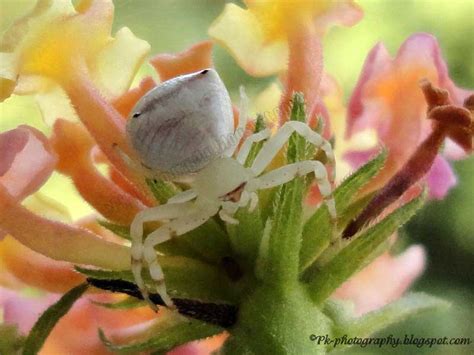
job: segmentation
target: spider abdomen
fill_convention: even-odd
[[[158,173],[176,176],[181,176],[200,171],[211,161],[221,156],[231,143],[234,131],[233,113],[229,95],[217,73],[210,68],[203,71],[178,77],[167,81],[153,89],[138,102],[132,111],[127,126],[127,133],[131,144],[138,154],[143,165]]]

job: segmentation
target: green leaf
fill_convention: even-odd
[[[199,259],[204,261],[219,262],[222,255],[226,255],[230,254],[227,238],[219,225],[211,220],[204,225],[195,230],[183,235],[178,238],[173,238],[168,241],[157,246],[156,250],[163,254],[171,256],[182,256]],[[125,239],[130,240],[130,227],[116,224],[105,220],[98,220],[98,223],[103,227],[109,230],[115,234]],[[145,228],[145,232],[152,232],[151,228]],[[208,246],[213,244],[213,249]],[[208,240],[203,240],[205,238]]]
[[[449,302],[443,300],[420,292],[421,293],[410,293],[396,301],[378,310],[366,314],[359,318],[354,318],[350,317],[339,319],[336,323],[336,332],[335,336],[341,336],[345,334],[349,337],[366,337],[391,325],[419,315],[423,313],[427,313],[439,310],[446,309],[450,306]]]
[[[260,213],[260,209],[258,207],[253,211],[249,213],[248,208],[240,208],[234,216],[240,222],[237,224],[227,224],[227,230],[232,247],[235,254],[239,260],[241,265],[248,269],[252,269],[256,260],[261,239],[263,232],[263,225]]]
[[[224,329],[218,326],[192,319],[184,317],[174,312],[163,312],[157,319],[151,328],[145,330],[144,333],[138,336],[143,339],[127,344],[114,344],[107,338],[102,330],[99,330],[99,336],[102,341],[109,350],[115,353],[135,353],[147,351],[160,352],[167,352],[178,346],[191,341],[206,338],[221,333]]]
[[[264,279],[270,279],[276,282],[283,282],[286,280],[295,280],[298,276],[299,254],[301,237],[302,221],[302,206],[304,193],[306,189],[305,177],[299,177],[279,187],[274,196],[273,205],[272,228],[270,233],[269,250],[265,272],[268,277]],[[287,152],[287,159],[288,163],[293,163],[307,158],[306,140],[294,132],[289,141]],[[293,98],[293,104],[291,112],[290,119],[305,122],[306,120],[304,101],[302,94],[296,93]]]
[[[229,242],[228,236],[223,228],[215,219],[211,218],[204,224],[190,232],[187,233],[174,239],[177,243],[186,243],[186,246],[199,256],[199,259],[210,263],[219,264],[224,256],[232,255],[232,251]],[[163,243],[157,250],[164,250],[159,248],[170,244]],[[178,244],[180,245],[182,248],[182,244]]]
[[[24,337],[20,335],[17,325],[4,324],[0,324],[0,354],[15,354],[19,353],[19,352],[22,347],[24,341]]]
[[[131,309],[140,307],[147,306],[147,303],[143,301],[133,297],[128,297],[120,301],[113,303],[106,303],[93,301],[92,303],[98,306],[100,306],[109,309]]]
[[[342,249],[350,243],[353,239],[344,239],[339,236],[336,240],[329,241],[329,245],[326,244],[320,251],[313,264],[304,271],[305,275],[311,269],[320,268],[326,264]],[[371,200],[376,192],[372,192],[347,207],[346,210],[340,213],[338,219],[338,233],[340,233],[348,224],[351,221],[359,214],[360,214]],[[329,213],[325,214],[329,219]]]
[[[320,303],[330,296],[334,290],[338,288],[342,283],[359,270],[376,256],[374,253],[382,243],[384,243],[399,227],[410,219],[414,214],[424,203],[424,195],[413,200],[389,215],[377,224],[362,232],[360,236],[354,240],[344,248],[332,259],[315,274],[308,286],[311,296],[315,302]]]
[[[351,175],[344,180],[338,188],[335,197],[338,204],[343,210],[350,204],[354,202],[354,198],[362,187],[363,187],[373,179],[383,167],[386,161],[387,156],[387,152],[384,148],[376,157],[368,162]]]
[[[378,173],[385,163],[387,152],[384,150],[375,158],[367,163],[346,179],[338,186],[334,192],[334,196],[338,215],[338,230],[343,229],[352,218],[363,209],[370,200],[370,195],[354,202],[354,197],[358,195],[359,190],[369,182]],[[303,229],[302,238],[302,245],[300,253],[300,271],[303,272],[312,265],[326,248],[330,246],[333,226],[326,206],[323,204],[306,222]]]
[[[118,236],[128,240],[131,240],[130,233],[130,227],[113,223],[105,220],[97,220],[98,224],[112,232]]]
[[[250,167],[258,154],[264,143],[264,141],[262,141],[253,144],[251,149],[248,155],[247,159],[245,163],[245,167]],[[264,117],[260,114],[258,114],[256,120],[254,133],[258,133],[266,128],[266,123],[265,125]]]
[[[235,302],[237,296],[235,290],[225,274],[218,268],[197,260],[178,256],[159,256],[159,262],[162,267],[164,272],[167,289],[171,297],[178,298],[194,299],[211,302]],[[77,271],[91,278],[106,280],[122,280],[134,282],[134,278],[131,270],[119,271],[102,270],[83,268],[75,265]],[[146,269],[142,274],[146,284],[152,289],[153,283]]]
[[[161,204],[165,204],[168,200],[170,198],[177,194],[181,190],[171,182],[160,179],[146,179],[147,184],[157,201]]]
[[[249,212],[248,208],[240,208],[233,217],[240,221],[238,224],[227,224],[226,228],[232,248],[235,254],[239,259],[242,266],[247,269],[253,268],[257,256],[261,238],[263,231],[263,224],[260,209],[261,200],[253,212]],[[265,141],[253,143],[245,164],[246,167],[250,167],[258,154]],[[259,114],[256,120],[254,133],[258,133],[266,128],[263,116]]]
[[[23,351],[23,355],[33,355],[38,353],[45,341],[56,324],[70,309],[73,305],[83,294],[88,288],[88,284],[82,284],[65,293],[60,300],[50,307],[42,314],[33,327],[25,341]]]

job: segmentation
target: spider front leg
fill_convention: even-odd
[[[288,140],[294,132],[298,133],[317,148],[322,149],[325,153],[329,163],[332,168],[332,173],[329,180],[332,184],[335,178],[335,160],[333,151],[330,143],[306,124],[302,122],[294,121],[289,121],[284,124],[277,132],[274,136],[269,139],[263,146],[256,158],[251,168],[256,176],[260,175],[271,162],[276,155]]]
[[[312,172],[314,172],[317,185],[322,196],[328,208],[330,216],[335,224],[337,216],[334,198],[333,198],[331,185],[328,178],[326,167],[320,161],[303,161],[284,166],[274,170],[252,180],[251,185],[253,189],[265,189],[281,185],[294,179],[299,176],[303,176]]]
[[[131,269],[136,283],[145,300],[156,308],[153,303],[149,300],[149,296],[141,274],[142,272],[144,252],[143,239],[143,227],[144,223],[161,220],[177,218],[180,215],[185,211],[190,209],[193,207],[193,203],[166,204],[144,210],[136,215],[131,225],[130,230],[132,244],[131,249]]]
[[[267,139],[271,136],[271,130],[267,128],[257,133],[255,133],[247,138],[242,145],[236,157],[236,159],[240,164],[244,165],[247,159],[252,147],[254,143],[257,143]]]
[[[245,207],[250,203],[249,211],[252,212],[256,207],[258,203],[258,195],[254,192],[249,192],[244,190],[239,200],[234,202],[235,201],[224,201],[219,212],[219,217],[224,221],[231,224],[237,224],[240,222],[236,219],[232,217],[237,211],[241,207]]]
[[[236,129],[232,135],[230,143],[228,147],[224,153],[224,155],[229,157],[233,156],[245,132],[246,127],[248,118],[248,99],[246,95],[243,87],[241,85],[240,89],[239,120],[238,125]]]
[[[156,287],[156,291],[161,297],[167,306],[172,307],[173,303],[171,299],[168,295],[166,289],[163,271],[159,264],[157,254],[155,250],[156,246],[173,238],[184,234],[193,230],[203,224],[218,211],[218,205],[210,204],[202,204],[198,202],[197,203],[164,205],[163,207],[170,206],[174,206],[178,207],[180,211],[179,216],[160,227],[146,237],[143,246],[143,258],[148,265],[150,276]],[[141,267],[140,269],[140,278],[141,276]]]

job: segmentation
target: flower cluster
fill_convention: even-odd
[[[167,349],[216,334],[222,335],[177,349],[174,353],[210,353],[228,337],[223,328],[209,328],[193,322],[191,331],[181,329],[182,313],[164,309],[156,316],[144,303],[125,296],[107,293],[99,288],[123,291],[116,283],[110,286],[93,271],[76,272],[74,264],[108,270],[113,275],[130,270],[129,226],[138,212],[167,200],[177,186],[165,181],[148,181],[122,158],[121,151],[133,158],[135,154],[125,136],[126,119],[136,102],[158,83],[148,76],[132,89],[130,83],[151,49],[147,42],[134,36],[128,28],[119,29],[112,37],[113,5],[110,0],[39,0],[31,12],[14,22],[0,43],[0,97],[2,101],[13,95],[35,95],[44,120],[53,128],[49,136],[25,124],[0,135],[0,305],[3,315],[2,333],[12,324],[19,324],[18,333],[26,336],[40,311],[59,299],[56,295],[94,278],[96,288],[86,294],[58,323],[44,344],[43,353],[102,354],[120,344],[149,344],[134,350]],[[229,3],[208,30],[213,41],[200,42],[178,54],[156,54],[149,61],[162,81],[213,66],[211,54],[215,42],[225,47],[244,70],[254,77],[278,75],[277,82],[253,101],[266,101],[266,107],[279,107],[277,126],[295,117],[296,92],[304,94],[305,122],[328,138],[335,138],[339,178],[363,166],[334,193],[346,220],[339,222],[341,240],[324,239],[324,247],[311,239],[317,232],[306,233],[313,220],[325,226],[323,212],[316,212],[297,234],[302,252],[295,250],[302,278],[307,278],[313,301],[320,307],[327,298],[353,301],[357,317],[377,310],[399,298],[424,269],[425,255],[422,246],[412,246],[400,255],[392,256],[387,249],[396,237],[392,229],[368,255],[366,261],[349,272],[337,264],[354,243],[372,221],[411,201],[421,193],[420,180],[427,184],[430,198],[443,198],[456,181],[448,160],[463,158],[473,150],[473,93],[454,86],[435,37],[427,34],[414,34],[403,43],[395,58],[391,58],[383,44],[376,45],[369,54],[346,109],[339,84],[324,70],[321,43],[328,28],[335,24],[350,26],[362,19],[362,10],[352,1],[271,1],[247,0],[245,9]],[[228,252],[245,257],[260,230],[263,245],[270,214],[262,204],[258,213],[269,218],[257,223],[254,214],[237,215],[242,227],[222,229],[218,222],[188,238],[188,245],[169,245],[162,250],[165,275],[176,278],[176,293],[215,304],[215,300],[236,301],[228,293],[245,291],[244,283],[221,282],[222,274],[228,273],[232,282],[232,261],[221,257]],[[95,216],[72,222],[60,205],[36,193],[55,171],[70,177],[79,194],[98,212]],[[313,214],[322,199],[312,185],[304,195],[304,207]],[[154,343],[145,341],[152,335],[177,328],[182,336]],[[12,332],[0,346],[25,346],[16,332]],[[42,290],[39,299],[18,295],[26,287]],[[338,282],[324,278],[317,270],[333,270],[334,275],[345,274]],[[251,319],[252,307],[242,306],[242,322]],[[370,161],[384,146],[386,158]],[[259,130],[259,121],[251,121],[247,131]],[[242,341],[242,333],[227,329],[229,335]],[[246,285],[259,282],[255,276],[244,278]],[[286,152],[282,152],[273,164],[282,164]],[[112,341],[97,335],[99,326]],[[197,274],[198,285],[185,274]],[[226,350],[240,348],[230,340]],[[340,201],[349,191],[351,201]],[[106,166],[106,175],[97,165]],[[233,111],[237,123],[239,111]],[[320,317],[327,318],[333,310]]]

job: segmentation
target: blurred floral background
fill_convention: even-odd
[[[451,301],[454,305],[447,311],[423,316],[416,320],[403,323],[386,330],[382,334],[392,334],[403,338],[404,334],[413,334],[418,337],[465,337],[474,335],[474,260],[474,158],[453,163],[460,182],[442,202],[432,201],[403,229],[397,247],[403,249],[406,245],[416,243],[425,245],[428,255],[428,268],[412,289],[424,291]],[[460,87],[474,87],[474,47],[471,42],[474,37],[474,2],[470,0],[358,0],[358,4],[364,8],[365,15],[362,21],[352,28],[334,27],[324,39],[326,70],[338,80],[345,91],[346,98],[354,87],[367,52],[379,41],[383,41],[392,54],[411,33],[423,31],[434,34],[438,39],[453,80]],[[115,0],[116,7],[113,33],[122,26],[128,26],[137,37],[147,40],[152,47],[151,53],[182,51],[193,43],[208,38],[207,29],[214,19],[221,13],[226,1],[218,0]],[[41,121],[40,113],[32,97],[16,97],[9,99],[0,106],[0,131],[8,130],[26,122],[48,134],[50,129]],[[235,96],[239,85],[245,85],[250,97],[267,86],[274,78],[257,79],[247,76],[223,48],[216,46],[214,53],[215,65],[230,92]],[[90,207],[76,195],[71,183],[66,178],[57,174],[40,190],[44,195],[59,200],[67,207],[72,218],[77,219],[90,213]],[[34,1],[22,0],[0,0],[0,30],[4,30],[13,20],[12,14],[20,14],[33,5]],[[437,347],[416,350],[423,353],[445,353],[447,348]],[[147,75],[157,75],[145,64],[135,81]],[[469,347],[451,348],[450,353],[472,353]],[[379,349],[354,349],[350,353],[380,353]],[[407,348],[392,349],[385,347],[382,351],[393,353],[407,353]]]

